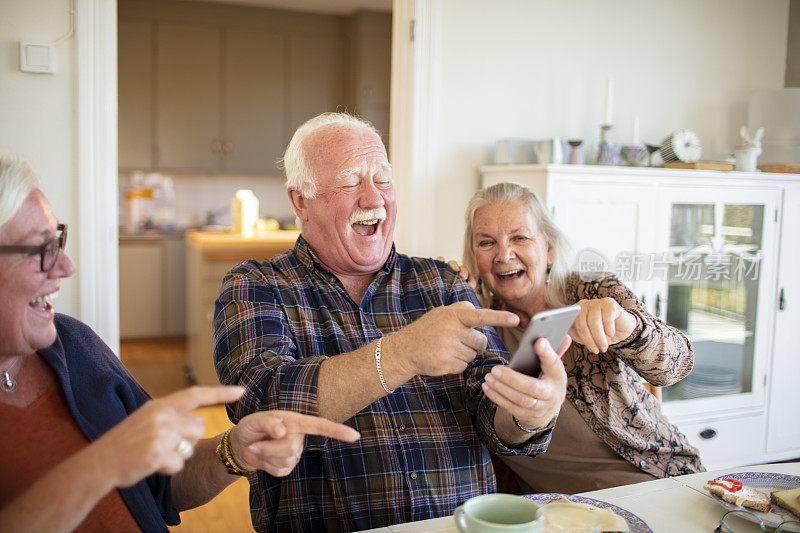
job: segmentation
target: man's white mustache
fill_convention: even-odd
[[[383,207],[367,210],[358,210],[352,213],[349,218],[349,225],[365,221],[377,219],[381,221],[385,220],[387,216],[386,209]]]

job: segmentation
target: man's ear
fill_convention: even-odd
[[[288,188],[288,195],[296,216],[299,220],[304,222],[308,220],[307,207],[307,199],[302,196],[300,192],[293,188]]]

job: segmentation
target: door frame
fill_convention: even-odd
[[[118,354],[119,333],[117,90],[117,0],[76,0],[76,50],[78,141],[77,156],[79,228],[83,242],[93,244],[81,246],[78,255],[81,271],[80,294],[80,318],[92,326],[111,348]],[[442,7],[440,2],[428,0],[393,0],[393,12],[390,123],[392,161],[395,171],[398,203],[404,214],[397,222],[395,240],[402,251],[418,255],[435,255],[435,212],[436,182],[435,162],[438,134],[439,72]]]
[[[78,229],[81,235],[77,261],[80,267],[79,283],[80,319],[90,325],[115,353],[119,353],[118,220],[117,91],[117,0],[75,0],[77,152],[76,156]]]
[[[442,10],[441,2],[436,0],[393,0],[392,56],[390,102],[390,158],[393,167],[399,215],[395,227],[395,241],[400,251],[417,256],[436,256],[436,177],[435,158],[438,142],[440,75],[439,71]]]

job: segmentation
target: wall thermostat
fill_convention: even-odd
[[[55,44],[50,42],[20,41],[20,70],[25,72],[46,73],[55,73]]]

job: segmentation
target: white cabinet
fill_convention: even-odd
[[[800,441],[800,417],[797,410],[797,392],[800,387],[800,351],[797,334],[800,324],[800,181],[784,184],[782,220],[778,266],[778,281],[775,293],[777,299],[775,317],[775,328],[771,366],[771,386],[769,392],[767,428],[767,454],[772,458],[779,459],[798,458],[797,448]]]
[[[693,344],[696,364],[691,374],[679,383],[663,389],[663,410],[700,450],[705,465],[711,469],[800,457],[800,419],[792,407],[800,373],[800,362],[793,333],[800,325],[800,253],[797,244],[800,231],[800,176],[795,175],[572,165],[481,166],[482,185],[513,180],[531,187],[540,194],[575,247],[575,269],[596,271],[598,264],[615,273],[644,300],[650,312],[682,330]]]

